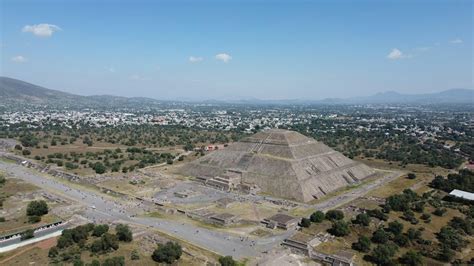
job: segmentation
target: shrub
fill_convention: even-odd
[[[59,256],[59,252],[57,247],[51,247],[48,253],[48,257],[52,258],[57,256],[58,254]]]
[[[388,216],[380,210],[378,209],[375,209],[371,210],[367,210],[367,214],[371,217],[377,218],[377,219],[381,220],[386,221],[388,220]]]
[[[236,261],[234,260],[232,256],[227,256],[223,257],[221,256],[218,261],[219,261],[220,265],[223,266],[236,266],[238,265]]]
[[[466,242],[460,234],[453,228],[449,226],[446,226],[441,228],[440,232],[437,233],[437,238],[439,242],[448,247],[454,250],[457,250],[465,246],[466,246]]]
[[[423,261],[422,256],[420,253],[413,251],[409,251],[403,255],[400,259],[400,261],[403,265],[407,265],[412,266],[422,265]]]
[[[102,266],[124,266],[125,264],[125,258],[122,256],[115,256],[117,257],[113,257],[105,259],[103,263],[102,262]]]
[[[447,211],[445,208],[442,208],[438,207],[438,209],[437,207],[433,213],[434,215],[439,216],[440,216],[440,217],[444,215]]]
[[[132,250],[131,255],[131,260],[139,260],[140,258],[139,254],[137,250]]]
[[[359,251],[363,252],[367,252],[370,251],[371,242],[369,238],[365,236],[360,236],[358,239],[358,241],[353,243],[352,246],[353,249]]]
[[[415,179],[416,178],[416,174],[412,173],[409,173],[407,176],[408,179]]]

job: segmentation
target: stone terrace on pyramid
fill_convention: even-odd
[[[327,193],[357,182],[373,174],[374,170],[363,164],[352,160],[322,143],[293,131],[277,129],[263,131],[235,143],[229,145],[226,149],[213,152],[199,159],[182,166],[178,171],[182,174],[195,177],[208,184],[227,190],[239,189],[244,190],[249,190],[253,187],[257,187],[262,191],[273,196],[305,202],[322,197]]]

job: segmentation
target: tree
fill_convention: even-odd
[[[325,216],[327,217],[325,218],[332,221],[337,220],[342,220],[344,217],[344,213],[342,211],[338,210],[331,210],[327,212]]]
[[[30,216],[40,216],[44,215],[48,213],[48,206],[44,200],[39,200],[41,201],[32,201],[28,204],[27,209],[27,215]]]
[[[115,235],[108,233],[103,233],[100,239],[95,240],[92,244],[90,248],[92,253],[106,252],[114,250],[117,250],[119,247],[118,241],[116,235]]]
[[[387,234],[383,228],[379,228],[374,232],[371,240],[375,243],[381,244],[385,244],[389,239],[389,235]]]
[[[409,242],[409,241],[408,237],[402,234],[399,234],[395,236],[393,240],[398,246],[403,247],[407,246]]]
[[[116,230],[116,234],[118,238],[119,241],[130,242],[133,240],[133,235],[131,231],[128,226],[129,225],[118,224],[115,229]]]
[[[108,232],[109,228],[110,227],[106,224],[100,224],[102,225],[97,225],[94,227],[92,235],[98,237],[102,236],[104,233]]]
[[[106,167],[100,162],[96,162],[93,167],[93,168],[97,174],[102,174],[106,172]]]
[[[325,218],[325,214],[321,211],[317,211],[313,213],[312,213],[310,217],[311,222],[317,223],[321,223]]]
[[[378,245],[373,251],[371,255],[373,262],[379,265],[387,265],[392,264],[392,258],[395,254],[397,251],[397,247],[391,244],[386,244],[388,245]]]
[[[21,233],[21,241],[29,239],[34,237],[34,231],[33,229],[29,229],[24,231]]]
[[[415,240],[421,239],[421,231],[419,230],[417,230],[413,228],[409,228],[407,231],[407,235],[408,239],[412,241]]]
[[[358,224],[365,226],[369,226],[371,220],[369,215],[365,213],[361,213],[356,216],[356,218],[351,223]]]
[[[396,235],[400,235],[403,231],[403,224],[397,221],[393,221],[389,223],[388,226],[387,230],[392,233],[396,236]]]
[[[405,265],[413,266],[422,265],[423,262],[422,255],[419,253],[411,250],[407,252],[400,258],[400,262]]]
[[[234,260],[232,256],[220,256],[218,260],[221,266],[236,266],[238,265],[236,261]]]
[[[27,156],[31,154],[31,151],[26,149],[25,148],[22,152],[22,155]]]
[[[369,238],[365,236],[360,236],[358,239],[358,241],[353,243],[352,246],[353,249],[356,250],[363,252],[367,252],[370,251],[371,242]]]
[[[300,226],[306,228],[308,228],[311,224],[311,223],[310,219],[306,218],[302,218],[302,220],[300,222]]]
[[[182,254],[182,250],[181,246],[177,243],[171,242],[167,242],[165,245],[159,244],[157,248],[153,253],[152,255],[152,259],[157,262],[165,262],[169,264],[173,263],[174,262],[180,258]]]
[[[117,250],[119,247],[117,236],[109,233],[105,233],[101,236],[101,240],[103,245],[103,250],[106,251],[113,250]]]
[[[338,220],[333,223],[331,228],[327,231],[330,233],[338,237],[345,236],[349,234],[351,232],[347,223],[341,220]]]

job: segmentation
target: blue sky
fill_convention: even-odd
[[[473,88],[473,1],[467,1],[289,1],[88,1],[62,0],[50,1],[0,0],[1,34],[0,75],[17,78],[50,88],[86,95],[97,94],[151,97],[161,99],[230,99],[251,97],[265,99],[320,99],[328,97],[346,97],[367,95],[390,90],[406,93],[421,93],[439,91],[452,88]]]

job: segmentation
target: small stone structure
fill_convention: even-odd
[[[262,221],[263,225],[264,224],[269,228],[273,229],[278,228],[286,230],[296,227],[298,223],[299,219],[299,218],[291,216],[286,214],[279,213],[264,219]]]

